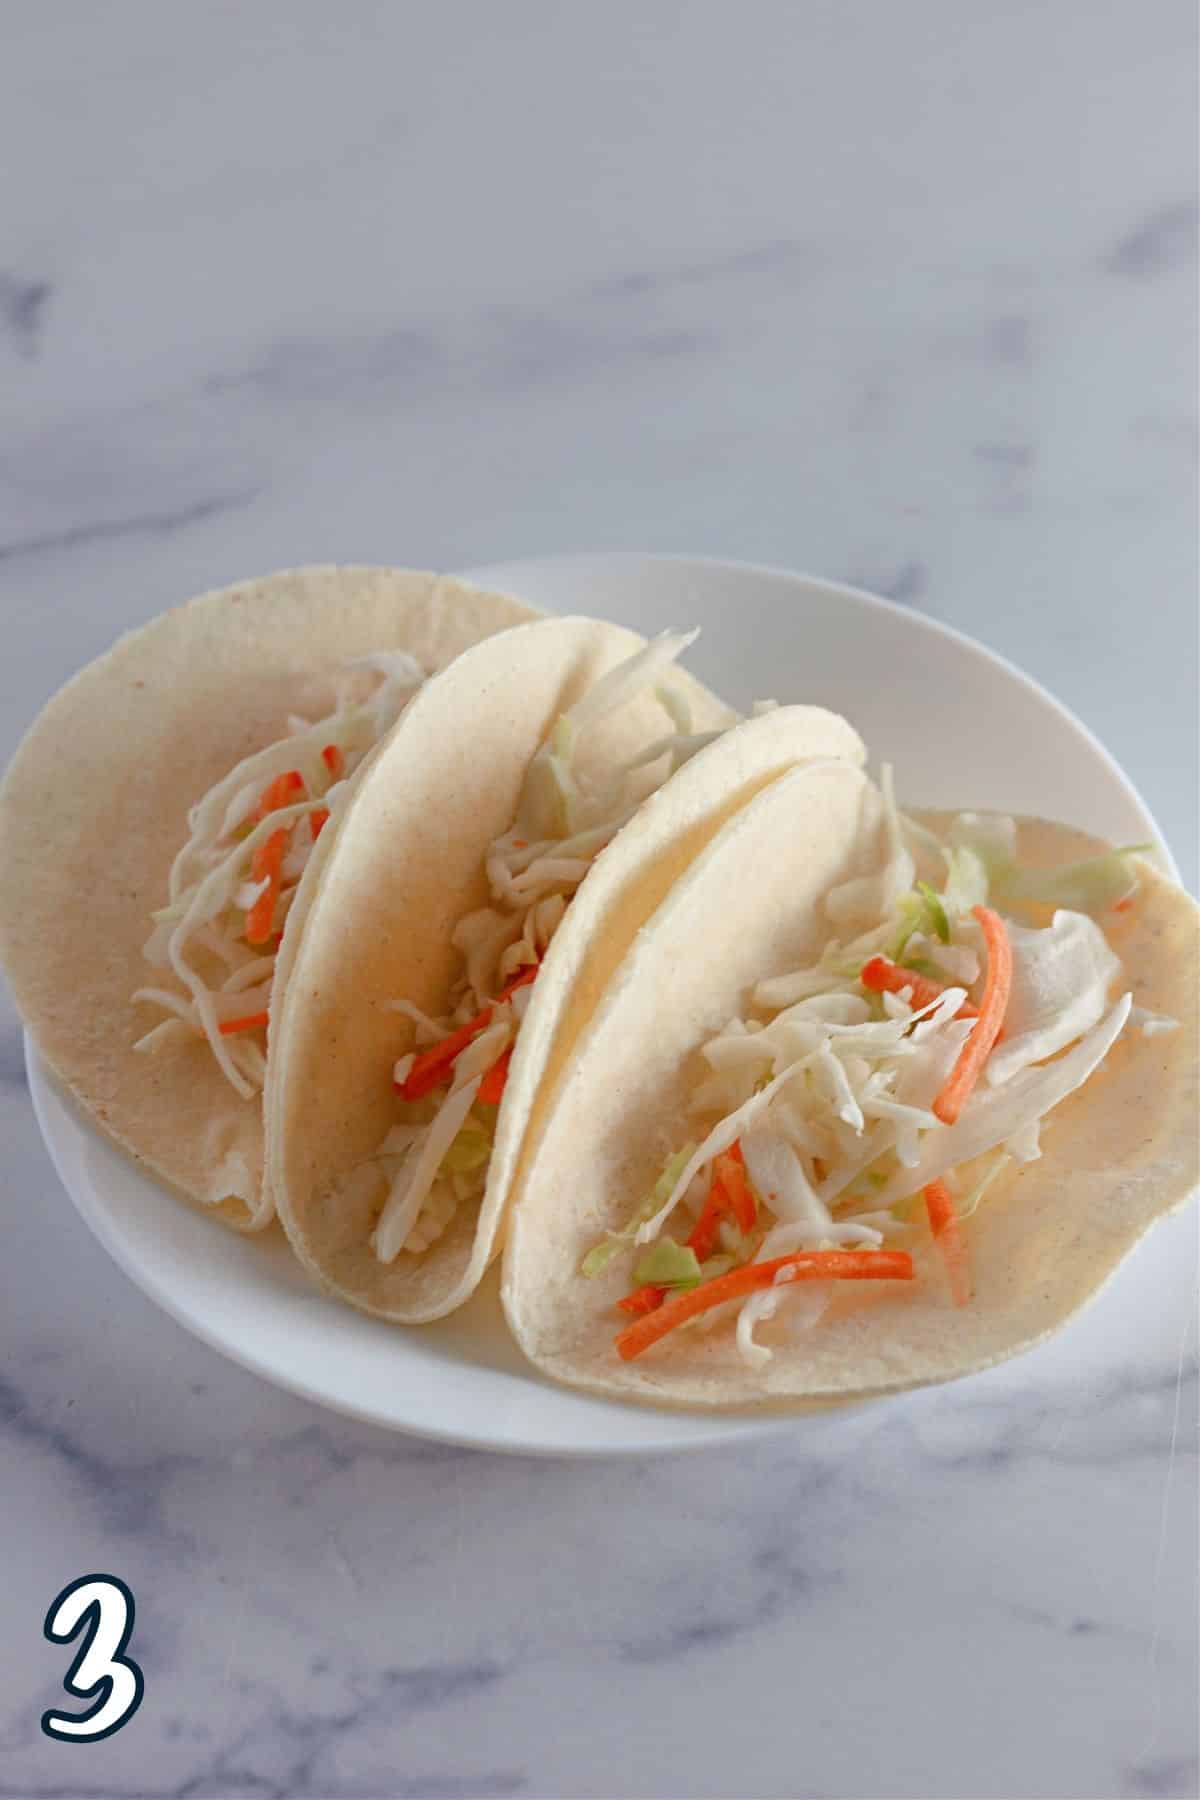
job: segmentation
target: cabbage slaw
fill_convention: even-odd
[[[405,999],[391,1002],[414,1026],[414,1047],[397,1060],[392,1071],[400,1118],[374,1155],[378,1209],[369,1244],[380,1262],[392,1263],[400,1253],[421,1254],[444,1234],[461,1208],[480,1204],[486,1186],[491,1148],[509,1065],[539,967],[574,895],[596,860],[650,793],[720,733],[694,731],[685,694],[665,681],[673,665],[699,633],[664,632],[605,674],[557,720],[529,763],[513,825],[484,852],[490,904],[461,918],[451,940],[463,963],[443,1017],[431,1018]],[[670,728],[629,761],[587,781],[580,770],[579,755],[595,727],[646,690],[652,690]]]
[[[177,985],[139,986],[131,999],[159,1007],[167,1016],[136,1040],[134,1048],[150,1055],[179,1040],[203,1039],[224,1076],[242,1099],[251,1100],[264,1086],[267,1023],[279,940],[313,848],[326,822],[342,805],[352,777],[373,745],[390,729],[427,674],[407,651],[377,651],[344,664],[335,677],[337,703],[333,712],[314,723],[292,714],[285,736],[239,762],[188,810],[188,836],[170,867],[167,903],[152,915],[153,930],[143,950],[147,961]]]
[[[1137,886],[1131,848],[1049,871],[1018,866],[1014,820],[966,813],[956,817],[945,845],[899,814],[887,768],[882,773],[884,864],[878,873],[843,884],[825,896],[824,911],[834,930],[858,929],[848,943],[833,938],[814,965],[761,980],[745,1007],[699,1049],[703,1074],[692,1095],[692,1142],[669,1157],[649,1199],[585,1257],[580,1273],[593,1278],[622,1257],[634,1283],[617,1304],[633,1321],[615,1339],[619,1356],[639,1356],[673,1328],[705,1329],[733,1317],[737,1352],[750,1367],[763,1368],[773,1353],[754,1334],[770,1318],[787,1338],[817,1325],[844,1279],[911,1279],[914,1214],[921,1200],[957,1304],[970,1300],[969,1261],[960,1222],[976,1211],[1002,1168],[1041,1156],[1039,1134],[1047,1113],[1087,1080],[1124,1029],[1169,1030],[1172,1022],[1134,1010],[1130,992],[1111,998],[1122,968],[1094,916],[1064,901],[1089,902],[1093,912],[1130,904]],[[1054,907],[1049,922],[1029,924],[991,910],[1002,894],[1008,908]],[[731,1189],[730,1162],[740,1165],[753,1200],[748,1222]],[[935,855],[943,870],[940,890],[915,875]],[[953,1080],[966,1090],[957,1112],[943,1103]],[[995,995],[998,955],[1006,963],[1002,994]]]

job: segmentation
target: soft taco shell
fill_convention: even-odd
[[[970,1306],[952,1309],[927,1242],[916,1233],[917,1280],[848,1291],[814,1329],[789,1342],[785,1327],[766,1326],[757,1334],[775,1353],[762,1370],[752,1369],[737,1355],[732,1323],[676,1333],[631,1363],[621,1363],[612,1345],[621,1320],[614,1303],[629,1284],[625,1258],[596,1280],[580,1277],[579,1262],[606,1230],[620,1228],[688,1131],[695,1051],[711,1032],[740,1011],[754,982],[805,963],[830,935],[818,908],[827,887],[877,861],[878,810],[862,777],[850,768],[800,770],[776,783],[734,818],[669,896],[627,958],[577,1047],[569,1070],[525,1148],[515,1187],[501,1291],[509,1322],[522,1348],[545,1373],[581,1388],[659,1403],[705,1407],[850,1398],[950,1379],[986,1367],[1039,1342],[1096,1292],[1154,1220],[1183,1201],[1196,1184],[1197,913],[1190,899],[1148,863],[1139,866],[1142,888],[1131,912],[1109,917],[1109,935],[1137,1004],[1179,1019],[1179,1030],[1150,1038],[1127,1032],[1089,1082],[1046,1119],[1041,1160],[1005,1171],[966,1226],[976,1283]],[[1049,865],[1096,854],[1105,846],[1066,827],[1019,821],[1021,860]]]
[[[483,864],[487,843],[510,828],[529,761],[561,712],[644,641],[635,633],[590,619],[563,619],[522,627],[468,654],[414,699],[339,823],[290,973],[280,1044],[269,1073],[267,1114],[271,1179],[281,1217],[299,1257],[328,1289],[365,1311],[407,1324],[441,1317],[468,1298],[500,1244],[508,1187],[526,1123],[540,1091],[550,1084],[638,929],[724,820],[757,789],[806,755],[864,757],[861,741],[847,722],[818,708],[790,707],[745,722],[702,751],[649,799],[596,862],[567,910],[532,989],[499,1114],[484,1201],[478,1210],[459,1209],[446,1234],[424,1253],[381,1264],[368,1244],[379,1200],[350,1178],[376,1150],[395,1118],[391,1065],[410,1044],[410,1028],[388,1005],[400,996],[439,1014],[459,963],[450,936],[460,917],[487,902]],[[664,712],[648,693],[614,714],[587,747],[594,767],[624,761],[664,734]],[[676,671],[698,731],[728,725],[735,715],[683,671]]]
[[[18,749],[0,789],[0,952],[20,1010],[43,1055],[107,1134],[163,1180],[239,1229],[257,1229],[272,1216],[263,1188],[262,1101],[245,1101],[231,1088],[202,1041],[175,1043],[150,1056],[131,1048],[158,1016],[129,999],[135,989],[159,979],[142,957],[152,910],[165,904],[169,866],[186,836],[188,808],[239,760],[286,734],[288,712],[326,712],[334,700],[329,678],[339,664],[372,650],[404,648],[432,673],[482,638],[535,615],[521,602],[428,573],[366,567],[295,569],[208,593],[130,633],[73,678],[43,709]]]

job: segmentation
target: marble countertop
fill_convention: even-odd
[[[142,3],[8,10],[0,82],[0,159],[7,170],[0,268],[0,760],[53,688],[122,630],[194,591],[286,564],[333,558],[453,567],[564,548],[677,549],[772,562],[858,582],[970,631],[1045,681],[1105,740],[1141,788],[1195,882],[1194,10],[1181,0],[1146,7],[834,4],[394,5],[165,8]],[[1075,1381],[984,1379],[883,1408],[849,1447],[817,1452],[788,1431],[729,1453],[627,1464],[546,1464],[425,1446],[326,1415],[228,1365],[157,1312],[111,1265],[60,1191],[32,1122],[15,1013],[0,999],[0,1105],[5,1253],[0,1269],[1,1796],[434,1796],[1184,1796],[1196,1794],[1196,1320],[1149,1316],[1134,1354],[1107,1352],[1099,1326]],[[129,1728],[90,1749],[40,1735],[69,1655],[41,1640],[45,1606],[70,1578],[99,1568],[135,1589],[148,1698]]]

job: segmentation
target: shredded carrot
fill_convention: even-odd
[[[972,1287],[968,1246],[950,1192],[943,1181],[935,1180],[927,1185],[923,1191],[931,1232],[943,1259],[951,1295],[956,1306],[966,1305],[971,1297]]]
[[[721,1216],[732,1215],[743,1234],[753,1228],[756,1216],[756,1202],[745,1173],[744,1161],[739,1140],[715,1157],[708,1195],[694,1227],[686,1242],[702,1264],[714,1253]]]
[[[230,1035],[258,1028],[268,1026],[268,1012],[264,1010],[254,1014],[222,1021],[219,1026],[220,1035]]]
[[[424,1098],[446,1080],[451,1066],[457,1057],[490,1022],[493,1009],[489,1006],[469,1021],[416,1057],[404,1082],[395,1085],[404,1099],[412,1101]]]
[[[614,1342],[621,1359],[631,1361],[680,1324],[716,1305],[773,1285],[779,1272],[787,1270],[789,1280],[864,1279],[912,1279],[912,1258],[907,1252],[879,1250],[857,1251],[834,1250],[801,1252],[740,1267],[666,1300],[652,1313],[638,1319],[619,1333]]]
[[[647,1284],[632,1291],[617,1302],[618,1307],[636,1317],[641,1317],[656,1310],[663,1302],[667,1293],[664,1287],[653,1284]]]
[[[540,965],[536,963],[525,966],[504,988],[495,1003],[488,1004],[470,1020],[416,1057],[404,1082],[396,1084],[396,1089],[406,1101],[415,1101],[426,1097],[446,1080],[453,1062],[492,1021],[494,1005],[508,1000],[516,990],[534,980]]]
[[[325,746],[321,752],[322,759],[333,778],[338,779],[342,773],[344,766],[344,758],[338,745],[332,743]]]
[[[288,830],[282,828],[271,833],[266,840],[255,848],[252,858],[252,877],[255,882],[266,881],[267,885],[247,914],[245,936],[248,943],[256,945],[265,943],[271,935],[274,910],[279,888],[280,871],[290,835]]]
[[[714,1169],[708,1193],[700,1214],[686,1242],[694,1252],[699,1262],[703,1263],[711,1256],[715,1247],[720,1220],[726,1209],[726,1200],[723,1188]]]
[[[753,1229],[757,1211],[755,1197],[746,1175],[743,1155],[739,1140],[735,1140],[728,1150],[719,1154],[714,1160],[714,1174],[724,1191],[729,1207],[741,1231],[745,1233]]]
[[[972,911],[983,932],[988,958],[987,974],[977,1022],[965,1042],[953,1069],[934,1102],[932,1109],[936,1117],[947,1125],[955,1122],[974,1088],[1003,1026],[1012,986],[1012,948],[1004,923],[998,914],[988,907],[976,906]]]
[[[260,821],[271,813],[294,802],[303,794],[305,785],[298,770],[288,770],[275,777],[263,792],[258,805],[257,818]]]
[[[320,807],[314,809],[309,816],[312,840],[315,843],[330,816],[328,808]]]
[[[863,987],[870,991],[900,993],[907,989],[911,990],[911,1003],[913,1010],[919,1010],[936,1002],[946,992],[946,986],[935,980],[899,966],[880,955],[874,955],[863,965],[859,977]],[[958,1017],[978,1017],[978,1009],[967,1000],[960,1008]]]
[[[476,1098],[487,1104],[499,1105],[505,1090],[513,1048],[511,1044],[484,1075]]]
[[[1112,910],[1118,912],[1126,912],[1132,908],[1134,898],[1133,894],[1128,894],[1114,903]]]
[[[279,828],[256,846],[251,858],[251,877],[256,882],[271,878],[276,874],[285,854],[289,831],[285,828]]]

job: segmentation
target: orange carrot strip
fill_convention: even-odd
[[[271,934],[274,909],[278,894],[280,872],[290,833],[282,828],[272,833],[254,849],[252,860],[252,877],[255,882],[266,881],[267,885],[247,914],[245,933],[246,941],[255,945],[265,943]]]
[[[511,1044],[484,1075],[476,1098],[487,1104],[499,1105],[504,1093],[507,1081],[513,1046]]]
[[[335,780],[341,776],[344,766],[344,758],[338,745],[332,743],[325,746],[321,752],[322,759],[331,775]]]
[[[1004,923],[997,913],[988,907],[977,906],[971,910],[983,930],[988,960],[987,975],[978,1018],[932,1108],[936,1117],[946,1124],[954,1124],[974,1088],[1003,1026],[1012,986],[1012,948]]]
[[[943,1259],[951,1295],[955,1306],[965,1306],[971,1298],[972,1284],[968,1246],[950,1192],[943,1181],[936,1180],[926,1185],[923,1191],[931,1232]]]
[[[1116,912],[1126,912],[1132,908],[1134,898],[1133,894],[1129,894],[1114,903],[1112,910]]]
[[[322,807],[316,807],[309,815],[312,840],[315,843],[330,816],[328,808]]]
[[[447,1079],[449,1069],[457,1057],[490,1023],[493,1016],[494,1004],[503,1003],[519,988],[532,981],[537,974],[539,963],[527,966],[503,989],[496,1002],[487,1005],[469,1021],[416,1057],[405,1081],[395,1086],[405,1100],[412,1101],[424,1098]]]
[[[719,1154],[714,1160],[714,1172],[722,1187],[739,1229],[744,1233],[753,1229],[756,1217],[756,1201],[746,1175],[740,1141],[736,1140],[728,1150]]]
[[[641,1317],[656,1310],[663,1302],[666,1295],[666,1288],[653,1284],[647,1284],[632,1291],[617,1302],[618,1307],[636,1317]]]
[[[726,1209],[726,1199],[723,1187],[718,1178],[714,1168],[709,1190],[700,1214],[686,1242],[693,1251],[700,1263],[707,1261],[715,1247],[720,1220]]]
[[[874,955],[863,965],[859,977],[863,987],[870,991],[899,993],[910,988],[912,1010],[919,1010],[936,1002],[947,989],[944,985],[930,978],[897,965],[880,955]],[[978,1009],[967,1000],[960,1008],[957,1017],[977,1017]]]
[[[274,811],[293,803],[304,791],[304,782],[298,770],[288,770],[273,779],[265,789],[260,799],[256,817],[260,821]]]
[[[288,835],[287,829],[280,827],[254,848],[251,861],[251,876],[253,881],[258,882],[271,877],[282,860]]]
[[[446,1080],[451,1066],[456,1058],[490,1022],[493,1008],[489,1005],[472,1019],[417,1056],[404,1082],[396,1084],[397,1090],[407,1101],[423,1099]]]
[[[264,1010],[257,1013],[223,1021],[219,1026],[219,1034],[224,1035],[230,1035],[268,1025],[268,1012]]]
[[[708,1196],[694,1227],[686,1242],[702,1264],[711,1256],[715,1247],[720,1219],[725,1214],[732,1214],[743,1234],[753,1228],[756,1215],[756,1202],[746,1177],[744,1163],[739,1140],[715,1157]]]
[[[879,1250],[859,1251],[802,1251],[763,1262],[747,1264],[664,1301],[653,1313],[639,1319],[618,1334],[614,1343],[622,1360],[632,1360],[682,1323],[716,1305],[773,1285],[779,1271],[789,1270],[789,1280],[864,1279],[913,1279],[912,1257],[907,1252]]]

